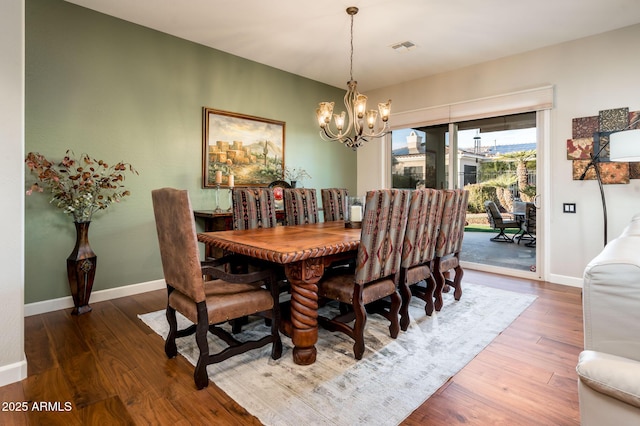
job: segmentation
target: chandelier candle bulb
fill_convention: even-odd
[[[228,178],[228,186],[231,188],[235,187],[234,186],[234,175],[229,175]]]
[[[222,182],[222,171],[216,171],[215,174],[215,183],[217,184],[221,184]]]

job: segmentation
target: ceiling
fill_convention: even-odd
[[[360,10],[354,19],[354,54],[353,75],[361,91],[383,87],[620,28],[640,22],[640,5],[637,0],[541,0],[529,1],[507,0],[336,0],[314,1],[286,0],[261,1],[255,0],[66,0],[72,3],[188,40],[337,87],[344,88],[349,77],[349,41],[350,19],[345,11],[348,6],[357,6]],[[390,47],[406,41],[416,44],[412,49],[394,49]]]

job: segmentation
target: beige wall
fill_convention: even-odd
[[[595,181],[581,182],[572,180],[571,162],[566,159],[566,140],[571,138],[572,118],[597,115],[600,110],[623,107],[640,111],[640,82],[637,71],[640,67],[640,56],[635,54],[640,36],[640,24],[631,27],[506,58],[374,91],[367,94],[373,99],[392,99],[395,113],[478,99],[550,85],[555,86],[554,108],[551,112],[550,146],[543,159],[547,165],[550,191],[544,195],[547,206],[546,222],[549,236],[547,279],[559,283],[579,283],[586,265],[603,247],[603,224],[600,197]],[[605,187],[609,224],[609,240],[620,233],[633,214],[640,211],[640,181],[634,179],[630,185],[609,185]],[[363,179],[385,182],[377,166],[383,161],[384,148],[368,147],[359,153],[358,164],[368,164],[366,169],[359,167],[359,190]],[[577,203],[577,214],[562,214],[562,202]]]

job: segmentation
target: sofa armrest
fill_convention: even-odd
[[[636,407],[640,408],[640,362],[626,358],[595,351],[586,350],[580,354],[578,364],[576,368],[580,381],[596,391]]]

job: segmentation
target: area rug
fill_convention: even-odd
[[[410,308],[411,323],[407,332],[401,332],[396,341],[388,336],[388,321],[377,315],[369,315],[365,330],[366,348],[362,361],[354,360],[351,340],[340,333],[333,333],[320,329],[316,362],[309,367],[293,364],[291,340],[283,336],[283,356],[278,360],[270,359],[270,345],[208,367],[209,378],[239,404],[266,425],[351,425],[362,424],[397,425],[471,360],[529,306],[537,298],[532,295],[522,294],[466,283],[461,301],[455,301],[451,293],[445,294],[443,309],[429,317],[424,315],[424,302],[414,297]],[[165,339],[168,328],[164,310],[138,316],[150,327]],[[179,352],[195,365],[197,350],[194,337],[177,338]],[[240,339],[269,332],[261,319],[244,326]],[[210,335],[210,350],[219,350],[218,340]],[[179,328],[190,323],[183,317],[179,317]],[[334,309],[330,306],[321,309]]]

